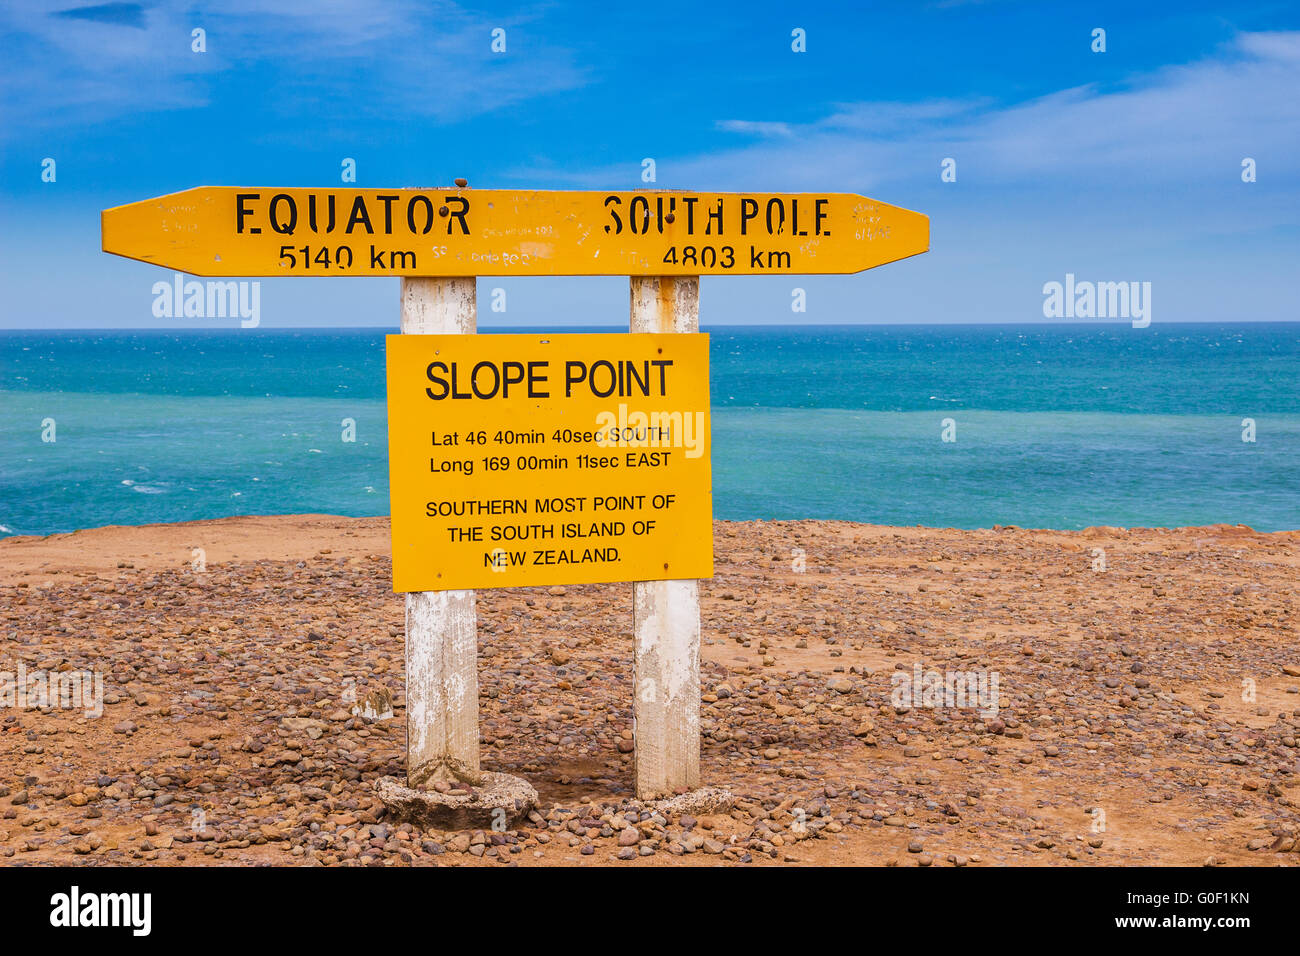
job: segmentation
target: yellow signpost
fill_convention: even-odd
[[[553,191],[519,190],[200,187],[103,211],[103,251],[202,276],[444,276],[655,275],[671,276],[853,273],[925,252],[929,246],[929,220],[921,214],[854,194]]]
[[[388,402],[394,588],[399,592],[712,577],[712,532],[707,335],[392,335],[387,342]]]
[[[401,335],[387,338],[394,589],[406,593],[407,781],[380,780],[379,797],[396,814],[442,828],[484,827],[518,819],[536,802],[536,792],[521,779],[479,770],[475,587],[632,581],[634,759],[637,796],[649,800],[700,786],[699,579],[712,576],[708,340],[699,330],[699,276],[853,273],[928,251],[930,221],[922,214],[853,194],[468,190],[459,179],[455,189],[202,187],[105,210],[101,218],[103,251],[199,276],[401,276]],[[475,276],[629,275],[631,335],[476,336]]]

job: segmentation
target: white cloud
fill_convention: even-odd
[[[444,0],[379,3],[369,0],[288,0],[269,6],[255,0],[232,0],[201,14],[180,0],[146,4],[122,3],[69,6],[68,0],[42,0],[36,3],[0,5],[0,39],[8,61],[0,78],[0,120],[14,126],[88,125],[135,112],[205,106],[224,71],[263,68],[278,83],[274,105],[287,111],[315,102],[340,103],[353,115],[426,116],[448,121],[494,110],[541,95],[580,86],[587,78],[566,50],[548,46],[512,56],[527,45],[530,13],[488,18]],[[497,56],[490,51],[491,29],[507,28],[507,54]],[[191,53],[191,30],[197,26],[207,31],[207,53]]]
[[[797,124],[773,118],[718,122],[720,130],[760,137],[757,141],[700,155],[658,158],[661,184],[703,189],[869,189],[883,184],[937,180],[940,158],[956,157],[962,181],[1015,186],[1047,178],[1104,185],[1118,191],[1147,184],[1167,189],[1182,184],[1230,179],[1241,157],[1253,156],[1271,177],[1294,179],[1300,167],[1296,146],[1300,125],[1300,32],[1243,34],[1216,55],[1188,65],[1168,67],[1138,76],[1118,89],[1091,85],[1067,89],[1021,103],[998,106],[987,100],[938,99],[912,103],[874,102],[837,104],[823,119]],[[625,171],[606,167],[562,178],[577,184],[601,186],[625,178]]]

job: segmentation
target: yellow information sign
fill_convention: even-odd
[[[706,334],[406,335],[387,336],[387,368],[392,542],[394,590],[400,592],[625,581],[707,578],[712,576],[712,519],[708,339]]]
[[[854,194],[556,191],[525,190],[201,187],[105,210],[101,215],[103,251],[202,276],[361,276],[740,275],[853,273],[925,252],[929,247],[929,220],[925,215]]]

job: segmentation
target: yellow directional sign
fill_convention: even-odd
[[[929,219],[921,214],[854,194],[558,191],[450,189],[361,189],[242,187],[201,187],[102,211],[103,251],[202,276],[358,276],[725,275],[853,273],[925,252],[929,246]]]
[[[707,334],[427,335],[388,335],[387,364],[391,515],[394,590],[401,592],[604,582],[707,578],[712,576],[712,517]]]

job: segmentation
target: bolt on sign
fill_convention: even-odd
[[[524,190],[201,187],[105,210],[102,214],[103,251],[202,276],[442,276],[652,275],[673,276],[853,273],[925,252],[929,245],[929,220],[922,214],[853,194],[548,191]]]
[[[398,592],[711,577],[713,566],[707,334],[404,335],[387,338],[391,515],[394,589]]]

